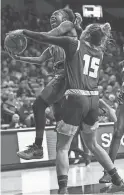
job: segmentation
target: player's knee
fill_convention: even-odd
[[[56,148],[56,152],[63,152],[61,153],[65,152],[68,152],[70,147],[70,145],[68,144],[63,144],[57,143]]]
[[[92,126],[85,124],[83,124],[83,132],[84,140],[88,148],[93,152],[95,151],[98,146],[98,144],[95,137],[95,133],[98,127],[98,122],[97,122]]]
[[[32,106],[33,111],[36,112],[39,108],[42,109],[40,108],[45,109],[47,108],[47,106],[45,102],[41,97],[42,96],[38,96],[34,102]]]
[[[84,123],[82,125],[82,129],[83,133],[87,135],[88,134],[92,134],[93,133],[98,129],[99,125],[98,121],[93,124],[95,125],[90,126],[92,125],[88,125]]]
[[[98,148],[98,143],[94,140],[93,140],[89,142],[88,141],[87,145],[91,152],[94,153],[94,151],[96,151],[97,146]]]

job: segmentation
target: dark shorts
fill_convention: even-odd
[[[99,108],[99,97],[98,95],[94,95],[90,96],[82,95],[73,94],[73,95],[64,96],[62,103],[61,113],[61,117],[64,122],[68,124],[75,125],[73,126],[78,126],[80,125],[82,121],[86,124],[91,126],[95,124],[98,120]]]
[[[41,98],[49,105],[51,105],[57,102],[61,99],[65,92],[66,88],[66,82],[65,75],[63,74],[59,74],[61,75],[56,75],[48,84],[43,90],[41,93]]]

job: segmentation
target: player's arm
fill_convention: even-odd
[[[47,37],[47,35],[52,36],[59,36],[63,35],[68,32],[72,30],[74,27],[73,23],[69,21],[65,21],[62,23],[56,28],[48,32],[36,32],[24,29],[12,31],[10,33],[16,34],[20,34],[18,35],[22,34],[29,38],[39,42],[41,42],[42,38],[42,34],[46,35]]]
[[[115,122],[117,121],[117,118],[115,110],[108,105],[103,99],[99,99],[99,108],[104,109],[102,108],[106,108],[107,109],[112,120]]]
[[[78,40],[75,40],[69,37],[65,36],[61,37],[60,35],[60,37],[52,36],[47,33],[41,32],[43,33],[39,33],[26,30],[17,30],[12,32],[14,34],[18,34],[16,35],[22,34],[26,36],[28,36],[36,41],[37,40],[38,42],[45,43],[53,45],[56,45],[63,48],[65,51],[65,53],[71,55],[69,56],[74,56],[72,55],[76,52],[78,45]]]
[[[26,62],[32,64],[32,63],[35,64],[42,65],[42,63],[52,58],[52,53],[51,55],[50,50],[48,47],[42,54],[41,56],[37,57],[24,57],[11,54],[10,54],[12,58],[13,58],[18,61]]]
[[[48,35],[53,36],[59,36],[64,35],[64,34],[69,32],[74,28],[74,24],[72,22],[68,21],[65,21],[63,22],[57,27],[48,32]]]
[[[65,34],[66,33],[71,31],[74,27],[73,23],[70,22],[70,21],[66,21],[62,23],[59,25],[59,26],[48,32],[35,32],[27,30],[23,30],[23,34],[27,37],[36,41],[40,41],[41,43],[43,33],[45,37],[46,36],[60,36]]]
[[[40,41],[41,43],[45,43],[53,45],[56,45],[63,48],[65,51],[66,55],[68,55],[68,57],[72,57],[75,53],[78,47],[78,40],[75,40],[70,37],[64,36],[57,37],[48,35],[49,34],[44,33],[40,33]],[[25,34],[25,30],[23,33]]]

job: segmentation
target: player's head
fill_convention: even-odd
[[[105,47],[106,43],[110,37],[111,33],[111,27],[109,23],[102,24],[94,23],[95,24],[91,24],[86,27],[86,29],[82,32],[81,39],[86,41],[90,43],[91,45]]]
[[[58,26],[64,21],[68,20],[72,22],[74,22],[75,18],[75,15],[71,9],[67,8],[63,8],[63,9],[58,10],[53,13],[50,19],[50,23],[52,28],[56,28]]]

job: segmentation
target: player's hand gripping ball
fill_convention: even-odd
[[[6,37],[4,43],[5,49],[10,53],[12,53],[16,55],[20,54],[26,49],[27,45],[27,40],[25,36],[21,34],[11,33],[9,33]]]

